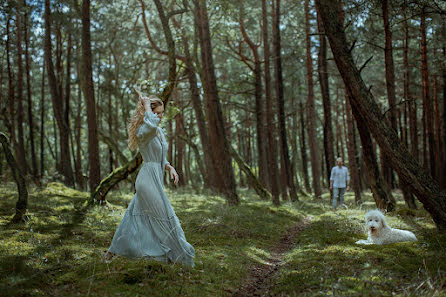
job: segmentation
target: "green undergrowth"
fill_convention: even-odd
[[[304,217],[293,208],[287,206],[273,207],[270,202],[261,201],[250,191],[240,191],[241,207],[227,206],[224,199],[218,196],[194,194],[191,189],[166,191],[179,218],[188,240],[196,249],[195,268],[159,263],[153,260],[135,260],[117,257],[107,264],[102,259],[102,254],[107,248],[132,196],[129,191],[113,192],[108,195],[109,207],[95,206],[86,211],[81,211],[89,194],[71,190],[53,182],[43,190],[31,189],[26,224],[8,224],[14,212],[16,193],[13,183],[0,189],[7,195],[0,202],[0,280],[1,288],[0,295],[65,296],[77,295],[82,296],[225,296],[236,290],[247,277],[249,266],[257,262],[265,262],[269,255],[267,250],[278,241],[285,230],[299,222]]]
[[[418,238],[417,242],[394,243],[387,245],[356,245],[355,242],[360,239],[366,239],[364,224],[364,214],[367,210],[375,208],[373,201],[369,195],[365,197],[366,202],[359,207],[354,206],[352,195],[347,195],[346,201],[349,208],[334,212],[325,207],[318,211],[313,209],[314,216],[311,225],[300,233],[292,250],[287,253],[284,264],[275,280],[275,284],[272,290],[273,294],[288,296],[446,296],[446,234],[438,233],[429,215],[423,210],[413,210],[407,209],[402,201],[398,201],[398,211],[386,215],[386,221],[391,227],[413,231]],[[397,198],[401,199],[400,194],[395,192]]]
[[[446,294],[446,237],[436,231],[429,216],[423,210],[409,211],[400,203],[397,212],[388,215],[387,222],[393,227],[411,230],[419,237],[419,242],[393,244],[385,246],[356,246],[355,241],[364,237],[363,217],[366,210],[374,208],[370,194],[364,195],[365,204],[354,206],[350,194],[346,198],[349,210],[330,211],[327,195],[318,201],[306,196],[296,203],[285,202],[277,208],[268,201],[262,201],[251,191],[239,189],[241,203],[239,207],[228,206],[223,198],[206,193],[198,194],[191,189],[166,190],[181,223],[187,239],[196,249],[195,268],[161,263],[151,260],[136,260],[116,256],[108,264],[102,260],[103,251],[107,248],[133,194],[128,189],[109,193],[109,207],[97,206],[85,209],[88,194],[67,188],[57,183],[50,183],[44,188],[31,188],[26,224],[10,224],[17,196],[15,184],[3,184],[0,189],[3,194],[0,203],[0,296],[230,296],[247,280],[250,265],[258,263],[267,264],[270,249],[277,243],[289,227],[296,225],[305,217],[311,217],[311,223],[298,234],[296,244],[284,257],[285,262],[273,282],[272,293],[276,295],[338,296],[375,295],[421,295]]]

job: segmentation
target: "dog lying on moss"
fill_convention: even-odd
[[[405,230],[395,229],[388,226],[386,222],[383,214],[378,210],[372,210],[366,213],[365,218],[366,226],[368,230],[368,238],[365,240],[360,240],[355,243],[360,244],[376,244],[380,245],[398,242],[413,241],[417,241],[415,234],[409,231]]]

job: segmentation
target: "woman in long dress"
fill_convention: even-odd
[[[187,241],[178,219],[164,191],[163,178],[164,171],[168,170],[175,184],[178,182],[178,175],[174,167],[169,164],[166,159],[168,144],[162,130],[158,125],[163,116],[164,108],[163,102],[159,98],[151,96],[146,96],[139,92],[139,101],[129,124],[129,146],[132,150],[138,147],[144,161],[135,183],[136,193],[131,201],[125,214],[114,235],[111,245],[104,258],[109,259],[116,254],[134,258],[138,257],[154,259],[165,262],[181,263],[190,266],[194,266],[193,260],[195,253],[194,248]]]

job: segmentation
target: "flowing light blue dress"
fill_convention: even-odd
[[[145,112],[143,124],[138,128],[136,136],[138,140],[138,145],[144,162],[138,174],[135,185],[136,193],[131,201],[125,214],[114,235],[109,252],[129,257],[139,257],[150,258],[165,262],[170,261],[194,267],[195,250],[192,245],[187,242],[179,221],[164,191],[163,179],[164,169],[167,163],[166,156],[168,144],[162,130],[158,125],[160,119],[153,112]]]

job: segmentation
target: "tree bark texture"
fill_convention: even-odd
[[[277,144],[275,136],[276,132],[275,124],[274,120],[275,108],[271,93],[270,55],[270,52],[268,34],[268,24],[266,0],[262,0],[262,31],[264,51],[264,69],[265,91],[266,121],[267,125],[266,127],[268,147],[267,152],[267,156],[270,180],[272,199],[273,204],[278,205],[280,204],[279,193],[279,174],[277,158]]]
[[[388,0],[381,1],[383,18],[383,22],[385,35],[385,46],[384,50],[385,58],[385,65],[386,87],[389,108],[388,115],[390,122],[392,128],[397,132],[397,116],[396,118],[397,111],[395,89],[395,74],[393,58],[392,35],[390,28],[389,16],[388,9]],[[392,188],[394,184],[394,177],[392,168],[390,167],[386,156],[382,154],[381,159],[381,167],[382,173],[384,178]]]
[[[312,173],[312,182],[314,195],[318,198],[321,197],[322,193],[320,183],[319,152],[319,147],[317,142],[316,133],[316,122],[317,118],[316,115],[315,106],[313,75],[313,63],[311,55],[310,27],[309,0],[305,0],[305,20],[306,24],[305,28],[306,36],[306,63],[307,73],[308,95],[308,106],[307,104],[308,112],[307,120],[308,126],[308,136],[309,142],[310,154]]]
[[[11,42],[10,31],[10,18],[7,19],[6,26],[6,35],[7,33],[6,48],[7,69],[8,75],[8,101],[9,109],[8,107],[9,115],[9,123],[10,137],[10,141],[14,147],[16,142],[15,125],[15,94],[13,82],[15,80],[13,72],[11,68],[11,59],[10,46]]]
[[[355,195],[355,203],[359,203],[361,200],[361,194],[359,174],[359,169],[356,160],[355,134],[354,131],[355,127],[352,115],[351,107],[348,98],[345,103],[346,105],[347,129],[348,132],[347,137],[347,147],[349,164],[349,168],[351,179],[351,186]]]
[[[184,31],[183,30],[182,37],[183,45],[186,59],[185,61],[187,69],[187,75],[189,83],[189,88],[191,96],[192,105],[194,110],[198,128],[202,147],[203,155],[206,165],[203,172],[203,180],[205,184],[209,186],[212,190],[216,191],[216,183],[214,180],[214,169],[211,155],[210,150],[209,138],[207,132],[205,122],[205,117],[203,113],[202,103],[197,85],[196,69],[193,63],[189,48],[188,40]]]
[[[101,174],[99,154],[98,133],[96,109],[94,88],[92,72],[91,34],[90,31],[90,0],[82,0],[82,46],[81,44],[82,51],[82,87],[84,95],[86,101],[87,111],[88,137],[89,159],[89,181],[90,191],[94,191],[101,181]]]
[[[428,161],[430,173],[433,178],[436,178],[435,150],[434,127],[434,122],[433,104],[432,100],[430,96],[429,85],[429,74],[428,69],[427,50],[426,29],[425,14],[425,10],[423,7],[421,14],[421,21],[420,25],[421,35],[421,63],[422,85],[422,91],[423,107],[425,118],[427,143],[428,145]]]
[[[234,174],[231,162],[230,150],[225,127],[219,98],[212,54],[212,49],[210,35],[209,23],[206,6],[206,1],[202,0],[194,0],[195,10],[195,16],[197,24],[201,49],[201,57],[203,68],[203,85],[206,102],[206,106],[208,125],[208,133],[212,158],[214,162],[215,178],[219,192],[225,195],[229,205],[238,205],[240,201],[236,191],[236,187]]]
[[[60,133],[60,152],[61,150],[60,158],[61,170],[65,179],[64,181],[66,185],[73,186],[74,184],[74,177],[70,159],[69,142],[70,129],[69,125],[69,121],[66,120],[64,109],[64,104],[60,88],[56,79],[52,57],[51,32],[51,19],[50,2],[49,0],[45,0],[45,63],[47,67],[48,77],[48,81],[52,100],[53,110]]]
[[[265,103],[262,94],[262,74],[260,57],[258,51],[259,45],[255,44],[249,37],[245,28],[243,19],[244,15],[243,10],[243,2],[241,2],[240,7],[240,20],[239,18],[240,29],[245,42],[247,43],[251,50],[254,58],[254,70],[253,68],[254,80],[255,114],[256,118],[256,129],[257,135],[256,139],[258,154],[257,153],[258,158],[259,178],[262,185],[268,187],[269,183],[269,173],[267,165],[267,140],[267,135],[265,127],[265,123],[266,119],[265,114]]]
[[[244,161],[237,151],[232,148],[232,145],[230,148],[232,156],[237,163],[240,169],[246,176],[248,184],[254,189],[261,199],[266,200],[270,200],[272,196],[270,192],[265,188],[257,178],[252,171],[251,167]]]
[[[17,32],[16,36],[17,56],[17,93],[15,98],[17,102],[17,134],[18,140],[17,144],[16,151],[17,162],[22,173],[26,174],[28,170],[26,160],[23,126],[24,122],[23,102],[23,86],[24,80],[23,65],[23,61],[22,57],[23,53],[22,46],[22,36],[21,5],[21,1],[18,0],[16,10],[17,10],[16,17],[16,26]]]
[[[26,4],[26,0],[24,0],[25,18],[24,22],[25,40],[25,48],[26,70],[27,92],[28,116],[29,135],[31,147],[31,172],[35,180],[38,174],[36,151],[35,146],[34,125],[33,112],[32,108],[33,104],[32,105],[31,82],[31,73],[30,75],[31,61],[29,51],[29,45],[30,41],[29,38],[28,15],[28,10],[30,9]]]
[[[143,162],[141,154],[138,152],[133,158],[133,159],[126,164],[116,169],[100,182],[100,183],[94,190],[91,195],[90,204],[100,201],[104,201],[107,194],[117,183],[127,178],[131,174],[136,171]]]
[[[306,132],[305,126],[306,128],[305,121],[305,111],[302,102],[299,102],[300,125],[300,146],[301,156],[302,166],[304,185],[307,192],[311,192],[311,189],[309,181],[308,166],[307,148],[306,141],[305,130]]]
[[[326,173],[326,178],[328,185],[330,182],[330,177],[331,169],[335,164],[335,160],[333,146],[334,139],[333,134],[330,93],[329,92],[328,70],[327,59],[327,42],[326,37],[324,33],[323,27],[318,12],[318,18],[317,22],[318,26],[320,46],[318,56],[318,74],[321,93],[323,103],[324,121],[323,125],[324,145],[324,150]]]
[[[316,0],[331,47],[336,64],[340,72],[351,100],[351,105],[359,126],[363,125],[367,127],[380,146],[384,153],[388,156],[392,166],[403,180],[409,185],[410,189],[418,198],[422,202],[424,207],[431,215],[438,228],[442,230],[446,230],[446,194],[440,190],[438,185],[414,160],[411,155],[407,150],[400,142],[395,132],[386,122],[372,95],[362,79],[358,70],[355,65],[349,49],[344,30],[337,17],[338,4],[328,0]],[[358,117],[360,117],[364,120],[358,123]]]
[[[281,158],[283,166],[282,171],[286,184],[290,191],[290,197],[292,201],[297,201],[298,199],[296,188],[291,171],[290,157],[286,132],[285,110],[284,93],[283,78],[282,69],[281,48],[280,25],[280,0],[273,0],[272,2],[273,10],[272,34],[273,40],[273,56],[275,75],[275,82],[276,98],[278,109],[279,137]],[[281,194],[284,196],[288,196],[286,191]]]

